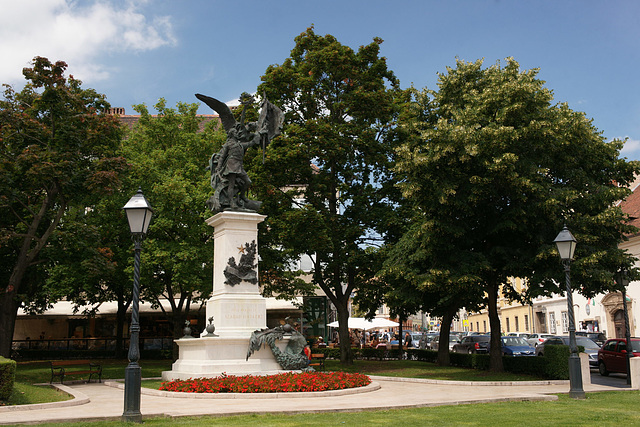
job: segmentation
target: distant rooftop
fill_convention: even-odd
[[[127,115],[125,112],[125,108],[117,107],[115,108],[111,108],[108,110],[108,114],[115,115],[119,118],[121,122],[125,124],[131,129],[140,118],[140,114],[134,115]],[[198,114],[197,117],[204,119],[200,122],[199,127],[200,131],[203,131],[205,126],[210,122],[214,120],[219,121],[219,115],[215,114]],[[158,115],[150,115],[153,117],[158,117]],[[229,107],[233,109],[235,107]]]

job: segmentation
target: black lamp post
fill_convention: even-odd
[[[572,297],[572,293],[570,281],[570,264],[573,257],[577,241],[565,225],[554,241],[555,242],[564,267],[566,282],[566,289],[568,312],[570,343],[569,370],[570,386],[569,397],[576,399],[585,399],[585,393],[583,388],[581,366],[576,340],[574,311]]]
[[[125,387],[123,421],[142,423],[142,415],[140,411],[141,383],[141,369],[138,363],[140,357],[139,344],[139,327],[140,260],[141,244],[146,235],[153,212],[151,206],[144,196],[140,188],[137,193],[131,198],[123,208],[126,212],[134,244],[135,257],[134,262],[134,282],[132,300],[132,315],[130,327],[130,341],[128,355],[129,363],[125,370]]]
[[[623,302],[624,315],[625,327],[625,336],[627,344],[626,362],[627,368],[627,384],[631,386],[630,364],[631,366],[630,358],[633,357],[633,351],[631,345],[631,338],[629,322],[627,301],[626,296],[626,289],[629,283],[627,271],[623,269],[616,274],[616,281],[618,285],[621,289]]]

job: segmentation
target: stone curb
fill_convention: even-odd
[[[370,375],[371,380],[375,379],[383,381],[405,382],[430,384],[449,385],[472,386],[529,386],[552,385],[569,385],[569,380],[552,380],[530,381],[465,381],[443,380],[398,377],[378,376],[374,376]]]
[[[74,397],[72,399],[65,401],[43,403],[37,404],[16,405],[8,406],[0,406],[0,413],[5,412],[14,411],[35,410],[51,408],[69,407],[87,404],[91,401],[88,396],[81,392],[73,389],[62,384],[52,384],[50,385]],[[48,383],[46,384],[35,384],[38,385],[49,385]]]
[[[164,391],[146,388],[142,387],[142,394],[164,397],[179,398],[206,399],[268,399],[291,398],[327,397],[336,396],[340,396],[364,393],[375,391],[381,388],[380,384],[372,381],[368,386],[346,389],[321,391],[315,392],[290,392],[268,393],[198,393],[176,392]],[[124,384],[119,382],[111,381],[105,381],[104,385],[116,388],[124,389]]]

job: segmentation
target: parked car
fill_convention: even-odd
[[[531,333],[527,339],[528,343],[533,346],[536,347],[547,339],[554,336],[553,334],[547,334]]]
[[[434,338],[435,338],[439,335],[436,333],[423,333],[425,334],[421,334],[419,339],[417,348],[424,349],[431,349],[431,344]]]
[[[602,347],[598,352],[598,368],[601,375],[606,376],[612,372],[624,373],[627,374],[627,366],[626,361],[628,349],[627,343],[625,338],[614,338],[606,341]],[[635,357],[640,356],[640,338],[631,338],[631,349]]]
[[[530,334],[529,333],[517,332],[513,332],[509,333],[505,336],[521,337],[525,339],[525,340],[529,338]]]
[[[592,340],[601,347],[607,340],[607,338],[605,334],[601,332],[587,332],[577,331],[575,336],[584,336]]]
[[[462,338],[460,342],[455,344],[453,347],[453,352],[460,353],[466,353],[470,354],[477,353],[487,353],[490,339],[490,335],[470,335]]]
[[[422,333],[416,332],[412,332],[411,335],[412,344],[411,344],[413,348],[419,348],[419,343],[422,336]]]
[[[600,348],[593,340],[580,336],[576,336],[576,345],[584,347],[584,351],[589,357],[589,363],[591,367],[598,367],[598,352]],[[545,345],[569,345],[570,337],[568,336],[552,336],[536,347],[536,356],[544,356]]]
[[[449,341],[448,345],[449,351],[452,351],[454,345],[460,342],[458,335],[452,334],[451,333],[449,337]],[[439,348],[439,336],[437,336],[431,343],[431,349],[436,350],[440,349]]]
[[[503,336],[501,338],[502,354],[505,356],[535,356],[535,348],[528,343],[524,338],[515,336]],[[488,348],[490,352],[490,344]]]

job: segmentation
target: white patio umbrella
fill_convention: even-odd
[[[379,318],[375,318],[371,321],[365,319],[360,317],[350,317],[348,321],[348,329],[355,329],[366,330],[382,328],[395,327],[399,326],[398,322],[394,322],[386,319]],[[326,325],[332,327],[339,327],[339,321],[335,321]]]

